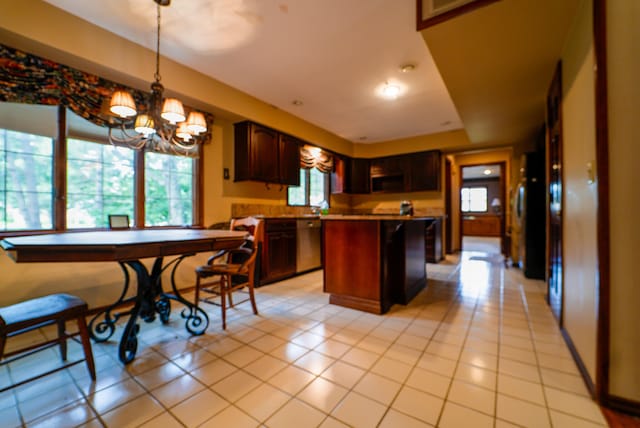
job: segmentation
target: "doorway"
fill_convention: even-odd
[[[465,165],[460,168],[459,216],[460,220],[459,248],[466,251],[465,244],[468,246],[476,240],[464,238],[491,238],[499,240],[498,253],[506,253],[504,237],[507,199],[506,201],[505,183],[506,163],[501,162],[472,165]]]

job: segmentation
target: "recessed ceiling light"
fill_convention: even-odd
[[[407,73],[412,71],[417,67],[413,64],[405,64],[400,67],[400,71],[404,73]]]
[[[292,104],[296,106],[300,106],[304,104],[303,103],[301,100],[296,99],[292,101]]]
[[[400,92],[400,87],[392,84],[386,83],[383,88],[382,91],[383,96],[388,99],[395,99],[399,96]]]
[[[492,170],[490,169],[485,169],[483,173],[485,174],[483,175],[490,175],[492,174]]]

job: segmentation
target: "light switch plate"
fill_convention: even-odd
[[[223,177],[226,181],[227,180],[230,178],[229,168],[224,168],[223,171]]]

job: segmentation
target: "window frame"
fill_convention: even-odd
[[[52,229],[32,229],[5,231],[0,230],[0,238],[4,237],[28,235],[72,231],[76,232],[87,231],[108,230],[108,227],[86,228],[78,228],[68,229],[66,224],[67,174],[67,129],[67,114],[66,107],[58,104],[57,125],[57,135],[52,140],[52,166],[53,170],[52,177]],[[145,226],[145,173],[144,150],[137,150],[132,149],[134,153],[134,204],[133,229],[165,229],[176,228],[179,226]],[[202,174],[204,162],[202,151],[202,147],[198,147],[198,155],[193,160],[192,189],[192,207],[193,211],[192,224],[187,228],[203,228],[204,184]],[[107,143],[86,138],[81,138],[88,141],[103,144]]]
[[[318,207],[321,205],[310,205],[310,194],[311,172],[311,168],[300,168],[300,172],[304,171],[304,185],[302,182],[302,176],[300,186],[305,186],[305,201],[304,205],[294,204],[290,203],[289,189],[287,189],[287,206],[296,207]],[[324,199],[330,206],[330,194],[331,196],[330,187],[330,174],[321,172],[324,176]],[[299,187],[297,186],[290,186],[293,187]]]

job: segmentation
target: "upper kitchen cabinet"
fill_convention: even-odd
[[[300,185],[300,146],[302,146],[302,142],[286,134],[279,134],[279,141],[278,151],[279,159],[279,183],[287,185],[298,186]]]
[[[369,193],[370,191],[369,181],[370,173],[370,161],[367,159],[352,158],[354,159],[350,159],[348,170],[348,180],[347,185],[348,193],[358,194]]]
[[[420,152],[397,156],[393,156],[371,159],[370,175],[371,185],[371,192],[397,192],[434,191],[440,190],[440,151],[434,151]]]
[[[299,185],[299,147],[297,141],[292,137],[287,136],[267,127],[248,121],[234,124],[235,138],[234,146],[235,150],[235,181],[249,180],[290,185]]]
[[[409,165],[409,158],[405,156],[392,156],[388,157],[378,158],[371,160],[370,177],[371,183],[370,187],[372,192],[402,192],[407,189],[408,179],[407,173]]]
[[[410,174],[409,187],[410,191],[440,191],[441,163],[441,156],[439,151],[429,151],[411,154],[409,158],[410,162]]]
[[[334,170],[331,176],[331,189],[333,193],[366,194],[370,192],[369,182],[370,172],[370,161],[366,159],[343,157],[335,155],[334,158]]]

